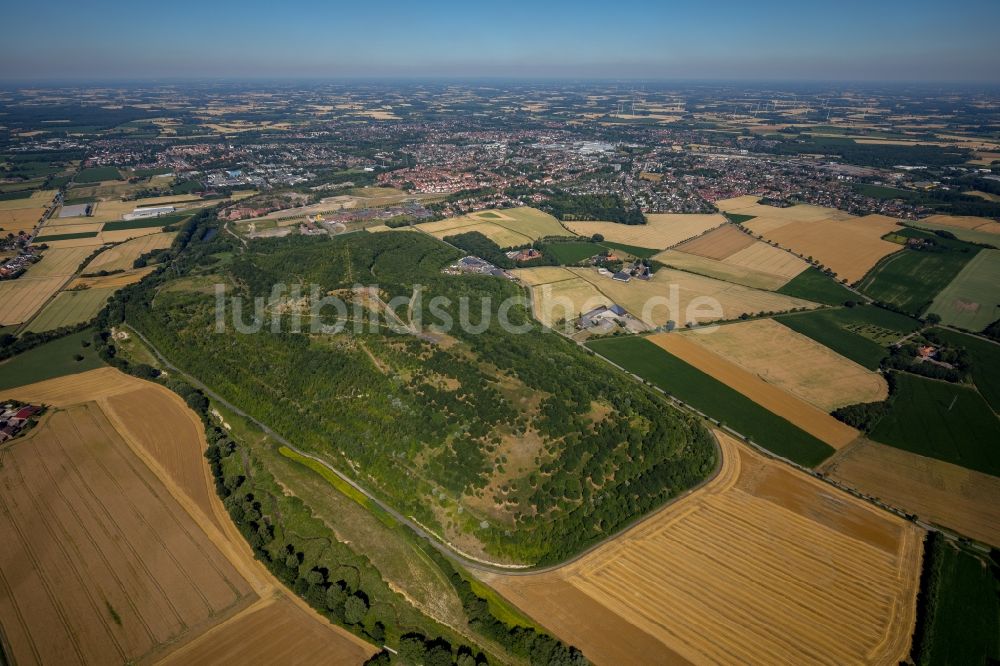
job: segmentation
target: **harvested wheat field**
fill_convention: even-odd
[[[77,289],[82,288],[89,289],[93,288],[95,289],[120,288],[137,282],[156,269],[156,266],[149,266],[141,268],[128,270],[120,273],[115,273],[111,275],[81,277],[77,278],[67,285],[67,289]]]
[[[799,257],[763,242],[757,241],[753,245],[738,251],[726,258],[726,263],[736,266],[776,275],[788,281],[795,277],[808,268],[809,264]]]
[[[650,281],[635,280],[625,283],[603,276],[594,269],[572,267],[569,271],[591,283],[600,292],[652,327],[661,326],[671,319],[681,325],[694,318],[700,323],[723,319],[735,319],[744,313],[781,312],[799,308],[813,309],[817,305],[805,300],[682,271],[665,268],[658,269]],[[714,310],[715,303],[722,311]]]
[[[42,227],[38,235],[35,239],[35,243],[43,243],[47,242],[46,236],[58,236],[68,234],[76,234],[100,232],[105,223],[78,222],[71,224],[64,223],[56,225],[48,222]]]
[[[532,308],[535,318],[548,326],[555,326],[559,321],[571,322],[583,313],[602,305],[611,305],[612,301],[588,282],[566,268],[547,266],[512,271],[531,291]]]
[[[1,556],[4,592],[0,597],[0,625],[18,663],[117,663],[151,658],[161,647],[200,627],[204,628],[253,601],[252,588],[116,432],[99,406],[83,403],[52,414],[44,425],[3,452],[3,493],[0,497],[0,527],[13,539],[5,539]]]
[[[720,261],[741,250],[751,246],[757,241],[750,235],[740,230],[735,224],[725,224],[701,236],[677,245],[674,249],[680,251]]]
[[[4,307],[0,309],[0,326],[5,326],[23,323],[32,317],[61,287],[65,282],[67,278],[63,276],[32,278],[23,276],[17,279],[0,281],[0,302],[4,303]]]
[[[292,597],[256,560],[217,499],[203,455],[205,444],[201,422],[176,394],[108,367],[10,390],[5,394],[18,399],[49,404],[54,410],[27,436],[1,448],[0,526],[9,537],[0,546],[0,629],[16,663],[111,663],[156,661],[191,644],[195,657],[217,637],[232,647],[234,656],[213,651],[213,659],[236,661],[245,645],[258,647],[258,655],[268,655],[258,618],[263,617],[285,622],[284,645],[302,643],[344,658],[342,663],[359,663],[376,650],[333,626]]]
[[[899,250],[900,246],[880,238],[898,227],[895,221],[884,216],[873,215],[854,219],[821,219],[803,220],[789,219],[784,224],[775,225],[769,220],[751,220],[744,224],[748,229],[804,257],[812,257],[835,272],[838,278],[845,278],[851,283],[856,282],[882,258]],[[785,211],[801,208],[797,206]]]
[[[57,191],[58,190],[39,190],[32,192],[28,198],[0,200],[0,210],[32,209],[45,208],[51,204]]]
[[[627,225],[610,222],[563,222],[565,226],[576,234],[588,237],[596,233],[604,236],[606,241],[652,249],[663,250],[688,240],[726,223],[726,219],[720,214],[646,214],[647,225]]]
[[[94,251],[85,247],[51,247],[43,251],[41,260],[30,267],[23,277],[31,278],[59,276],[67,277],[75,274],[85,259]]]
[[[988,218],[968,216],[957,216],[937,214],[921,219],[919,222],[975,231],[994,234],[1000,234],[1000,223]]]
[[[867,495],[875,497],[906,512],[996,547],[1000,546],[1000,478],[867,440],[862,440],[830,458],[820,469],[834,479]]]
[[[22,209],[0,209],[0,230],[5,235],[9,233],[17,234],[22,231],[29,232],[38,224],[45,212],[46,208],[24,208]]]
[[[660,510],[632,529],[567,566],[536,575],[477,574],[563,640],[578,646],[595,664],[746,663],[895,664],[906,657],[913,628],[922,550],[921,529],[744,447],[725,434],[717,433],[722,453],[722,469],[709,483]]]
[[[685,362],[742,394],[768,410],[836,449],[842,448],[860,436],[859,432],[834,418],[825,411],[804,401],[715,354],[694,341],[697,337],[710,337],[716,333],[712,331],[687,333],[663,333],[650,336],[649,340]]]
[[[849,404],[880,401],[888,398],[888,387],[882,376],[838,354],[826,347],[770,318],[724,325],[704,334],[688,335],[688,339],[763,380],[827,412]]]
[[[182,665],[203,664],[243,666],[247,664],[329,664],[333,666],[356,666],[363,663],[375,651],[371,646],[334,634],[330,629],[315,621],[287,596],[264,600],[245,610],[242,614],[216,626],[193,641],[167,656],[161,663]]]
[[[141,255],[154,250],[169,248],[177,232],[167,232],[165,233],[156,233],[131,240],[105,250],[95,257],[85,268],[86,272],[128,270],[132,268],[135,260]]]
[[[690,272],[758,289],[773,291],[778,289],[788,282],[788,278],[758,271],[749,268],[733,265],[726,262],[671,249],[656,254],[653,258],[668,267]]]

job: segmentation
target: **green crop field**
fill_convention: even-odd
[[[130,230],[167,226],[181,222],[190,217],[193,213],[181,211],[152,218],[144,218],[132,220],[124,220],[109,222],[105,224],[102,230],[107,231]]]
[[[755,219],[756,216],[752,215],[740,214],[736,213],[724,212],[724,216],[730,221],[736,224],[741,224],[750,220]]]
[[[841,305],[847,301],[860,299],[857,295],[832,278],[813,267],[809,267],[777,290],[777,293],[783,294],[829,305]]]
[[[974,332],[978,332],[1000,317],[1000,250],[980,250],[937,296],[928,310],[940,315],[943,323]]]
[[[60,234],[43,235],[36,237],[36,242],[41,243],[52,241],[77,239],[94,237],[98,235],[97,230],[92,232],[83,232]]]
[[[915,639],[920,648],[919,664],[979,664],[996,663],[1000,658],[1000,599],[996,567],[979,555],[960,549],[938,537],[926,563],[927,589],[921,591],[927,595],[921,598],[921,616]]]
[[[105,365],[91,345],[84,348],[83,343],[88,342],[93,338],[95,331],[88,329],[83,331],[52,340],[0,363],[0,390],[37,382],[65,375],[78,373],[97,368]],[[75,360],[77,355],[83,356],[83,360]]]
[[[631,336],[590,341],[587,346],[622,367],[648,381],[706,414],[722,422],[771,451],[806,466],[816,466],[835,451],[826,444],[762,407],[743,395],[681,360],[644,338]]]
[[[116,168],[110,167],[94,167],[81,170],[75,177],[75,181],[79,183],[89,183],[113,180],[122,180],[122,176]]]
[[[603,249],[600,245],[590,242],[560,242],[554,243],[546,244],[544,250],[554,258],[561,264],[570,265],[578,263],[594,255],[601,253]]]
[[[777,321],[821,343],[840,354],[870,369],[878,369],[881,360],[887,355],[887,346],[919,328],[920,322],[904,315],[873,306],[859,305],[852,308],[827,309],[776,316]]]
[[[909,313],[919,316],[925,311],[941,290],[945,289],[977,254],[981,248],[963,242],[940,238],[925,232],[907,229],[897,234],[909,238],[923,238],[933,240],[938,250],[928,250],[907,248],[880,261],[861,281],[858,286],[859,290],[876,300],[892,304]]]
[[[1000,414],[1000,344],[972,336],[945,329],[934,329],[934,333],[950,345],[966,349],[971,358],[973,380],[978,389],[994,411]]]
[[[980,394],[972,388],[898,372],[896,386],[888,413],[880,420],[871,433],[871,439],[899,448],[989,474],[1000,476],[1000,421]]]

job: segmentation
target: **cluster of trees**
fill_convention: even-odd
[[[575,195],[560,191],[556,191],[541,207],[562,220],[592,220],[609,221],[629,225],[639,225],[646,224],[646,219],[640,210],[636,207],[627,205],[618,194],[597,194]]]
[[[272,285],[295,277],[304,284],[318,283],[324,291],[346,290],[356,283],[377,284],[385,296],[410,296],[413,284],[425,286],[423,303],[414,309],[426,324],[436,321],[428,302],[435,294],[450,297],[445,311],[457,325],[449,332],[463,344],[447,348],[382,327],[349,336],[311,337],[284,329],[273,333],[267,325],[256,335],[216,334],[214,296],[199,291],[161,290],[153,307],[155,279],[121,290],[109,309],[141,331],[168,356],[248,412],[306,449],[315,451],[345,467],[357,465],[369,483],[425,524],[441,527],[427,504],[428,494],[443,487],[453,498],[481,492],[492,474],[504,465],[499,450],[502,439],[536,432],[543,443],[533,467],[510,480],[506,501],[509,519],[489,522],[485,528],[469,513],[463,526],[493,553],[525,561],[553,562],[573,553],[698,482],[714,466],[714,446],[699,424],[664,406],[660,398],[616,374],[576,346],[541,329],[523,304],[508,311],[511,324],[528,326],[530,333],[516,334],[496,325],[497,307],[507,298],[522,293],[512,282],[484,276],[449,277],[440,270],[460,256],[453,248],[422,235],[368,234],[336,238],[296,237],[255,242],[227,267],[226,283],[238,285],[245,304],[270,293]],[[211,258],[228,239],[223,235],[190,243],[171,260],[170,277],[220,269]],[[481,333],[459,326],[462,298],[470,302],[471,324],[478,324],[484,313],[492,318]],[[604,405],[608,415],[591,424],[594,403]],[[545,396],[537,405],[517,399],[517,394]],[[186,236],[204,238],[197,226]],[[163,266],[154,275],[168,274]]]
[[[62,327],[44,332],[35,332],[29,331],[24,333],[19,337],[9,333],[0,334],[0,360],[6,359],[29,350],[47,342],[85,329],[89,326],[89,322],[83,322],[75,325]]]
[[[864,166],[887,168],[902,164],[915,164],[931,166],[941,166],[963,163],[969,159],[969,151],[951,147],[942,147],[931,145],[918,145],[910,146],[875,144],[859,144],[852,139],[836,137],[808,137],[800,135],[792,139],[778,142],[762,141],[754,147],[764,152],[781,155],[814,154],[837,155],[846,163]]]
[[[458,595],[468,618],[470,627],[478,633],[491,639],[503,646],[509,653],[528,660],[532,666],[586,666],[589,662],[578,649],[568,646],[547,634],[538,632],[534,628],[509,625],[497,618],[490,609],[488,601],[475,593],[469,581],[458,572],[447,558],[438,551],[426,544],[422,544],[423,550],[447,576]]]
[[[914,664],[929,664],[934,642],[933,630],[939,590],[941,586],[943,556],[943,549],[947,547],[941,534],[936,531],[929,531],[925,537],[923,563],[916,601],[917,610],[914,631],[911,645],[910,658]]]
[[[937,352],[935,360],[952,365],[951,369],[929,361],[923,360],[919,357],[919,349],[921,345],[917,342],[910,341],[904,344],[892,347],[889,354],[882,362],[883,369],[890,370],[900,370],[927,377],[952,382],[961,382],[966,380],[971,372],[971,360],[966,350],[940,346]],[[929,331],[924,334],[925,340],[936,345],[942,345],[942,341]]]

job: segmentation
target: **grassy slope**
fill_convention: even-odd
[[[903,449],[993,475],[1000,475],[1000,422],[980,394],[971,388],[898,372],[896,389],[889,412],[882,418],[871,433],[871,439]]]
[[[636,337],[622,337],[592,341],[588,346],[628,370],[651,382],[665,391],[726,424],[773,452],[807,466],[817,465],[834,452],[832,448],[734,390],[698,370],[645,339]]]
[[[777,316],[777,321],[821,343],[842,355],[870,369],[878,369],[880,361],[888,354],[885,346],[847,327],[862,329],[882,329],[893,332],[900,337],[919,328],[919,322],[903,315],[872,306],[859,306],[852,308],[827,309]]]
[[[840,305],[849,300],[859,300],[858,296],[842,285],[815,268],[811,267],[804,271],[776,291],[783,294],[829,305]]]
[[[82,342],[91,340],[94,334],[93,330],[89,329],[53,340],[0,363],[0,390],[94,369],[105,365],[91,346],[83,347]],[[76,354],[82,354],[85,358],[81,362],[73,359]]]
[[[941,338],[953,346],[966,348],[972,359],[972,371],[973,379],[980,392],[994,410],[1000,414],[1000,344],[998,344],[968,335],[945,329],[933,329]]]

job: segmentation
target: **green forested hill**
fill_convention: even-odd
[[[472,324],[483,321],[482,297],[492,297],[486,312],[494,318],[501,299],[521,293],[506,279],[475,275],[445,275],[441,269],[458,257],[450,246],[412,232],[315,238],[299,237],[255,242],[233,260],[215,260],[209,252],[177,263],[180,269],[131,288],[125,297],[125,317],[174,362],[301,447],[322,456],[441,535],[475,549],[477,541],[493,557],[530,563],[559,561],[703,479],[715,464],[710,436],[700,425],[570,342],[537,327],[522,304],[510,309],[509,320],[530,330],[523,335],[505,331],[492,320],[478,335],[456,326],[447,334],[400,332],[370,322],[392,296],[402,299],[395,310],[402,319],[422,317],[425,327],[448,317],[461,320],[460,299],[469,298]],[[269,298],[274,284],[318,286],[320,295],[336,294],[350,302],[346,332],[309,334],[310,313],[297,298],[285,296],[267,308],[260,333],[216,332],[211,280],[227,284],[230,292],[244,297],[243,321],[251,322],[253,297]],[[302,333],[290,332],[289,312],[302,312]],[[406,306],[414,284],[424,285],[421,300]],[[324,308],[323,321],[332,325],[337,310]],[[270,322],[280,316],[283,330],[271,331]],[[378,290],[351,290],[354,285],[378,285]],[[363,331],[354,331],[354,321],[364,321]],[[448,303],[434,303],[434,296],[450,298]]]

